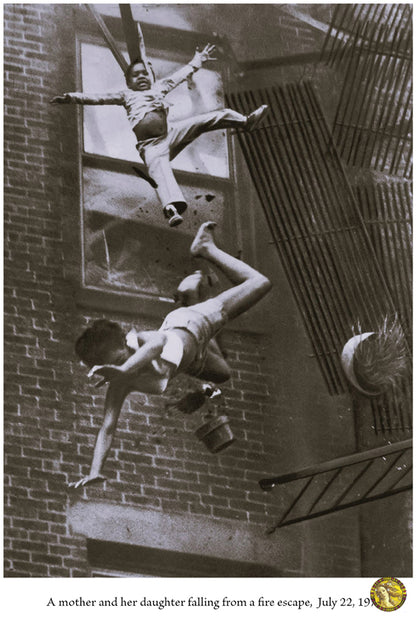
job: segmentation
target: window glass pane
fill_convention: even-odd
[[[134,134],[131,130],[123,106],[105,105],[103,106],[84,106],[84,151],[88,153],[108,156],[119,159],[135,161],[141,159],[135,147],[136,140]],[[171,122],[196,115],[205,111],[217,109],[223,107],[223,94],[221,76],[216,72],[202,68],[196,73],[189,87],[186,81],[166,96],[170,106],[169,118]],[[221,177],[229,177],[229,171],[226,132],[220,130],[203,135],[179,154],[173,162],[173,167],[180,170]],[[108,47],[82,42],[81,49],[82,90],[86,93],[106,93],[117,92],[126,88],[124,77]],[[169,75],[178,69],[185,63],[154,57],[151,58],[156,77],[160,78]]]
[[[189,248],[196,230],[203,221],[212,220],[217,221],[219,234],[224,230],[224,194],[220,192],[213,193],[208,187],[182,185],[185,197],[190,203],[184,222],[179,229],[175,229],[174,235],[164,219],[153,189],[145,182],[135,176],[88,167],[84,167],[83,184],[84,232],[84,285],[118,291],[143,293],[165,297],[172,297],[181,278],[195,269],[194,262],[189,253]],[[218,238],[221,245],[221,233]]]

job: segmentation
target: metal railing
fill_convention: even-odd
[[[412,174],[412,9],[410,4],[385,4],[377,5],[354,4],[350,5],[337,5],[323,46],[321,58],[344,72],[344,82],[340,94],[333,129],[334,138],[342,158],[351,165],[374,169],[410,179]]]
[[[409,182],[396,180],[388,183],[367,184],[354,188],[359,209],[373,245],[374,250],[386,280],[395,305],[397,316],[410,344],[412,344],[412,297],[413,291],[412,268],[412,205],[411,186]],[[410,431],[412,427],[412,392],[411,375],[409,374],[386,394],[371,401],[374,432]],[[411,368],[409,359],[409,373]]]
[[[379,326],[381,319],[395,315],[395,306],[358,208],[356,198],[349,183],[320,106],[310,83],[306,82],[230,94],[227,99],[234,108],[247,112],[264,103],[270,106],[270,114],[260,127],[251,133],[238,132],[238,138],[290,285],[303,317],[313,349],[330,393],[345,392],[347,387],[340,363],[340,354],[345,343],[351,336],[352,328],[359,319],[363,331],[372,331]]]
[[[377,500],[412,489],[411,477],[412,467],[412,440],[410,439],[331,460],[290,473],[260,480],[259,485],[265,491],[271,491],[277,486],[295,482],[300,483],[299,490],[280,520],[269,532],[273,532],[278,528],[308,520]]]

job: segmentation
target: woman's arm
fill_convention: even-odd
[[[76,488],[105,480],[101,473],[106,459],[111,447],[118,420],[123,403],[128,393],[127,386],[115,383],[111,383],[108,389],[105,400],[104,419],[97,436],[89,475],[76,482],[70,483],[68,486]]]
[[[155,331],[149,335],[145,333],[139,335],[141,340],[145,340],[144,344],[137,349],[122,365],[96,365],[89,371],[88,376],[99,375],[103,376],[107,380],[115,379],[123,375],[129,375],[145,367],[154,359],[160,355],[163,349],[166,339],[164,335]]]
[[[134,353],[119,367],[121,372],[129,374],[143,368],[160,355],[163,349],[166,339],[162,333],[154,331],[151,335],[144,333],[138,335],[139,340],[144,340],[144,342],[135,353]]]

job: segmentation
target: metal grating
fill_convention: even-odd
[[[403,379],[393,389],[377,398],[371,400],[371,406],[374,430],[375,433],[409,432],[412,431],[412,402],[413,400],[411,379]]]
[[[412,10],[411,4],[384,4],[378,5],[354,4],[350,5],[337,5],[323,47],[322,56],[329,64],[341,67],[345,75],[334,122],[333,135],[341,156],[351,165],[379,170],[390,174],[408,178],[412,176]]]
[[[412,339],[412,206],[411,185],[406,182],[394,182],[374,184],[367,184],[356,187],[354,191],[363,220],[372,242],[379,263],[384,274],[390,291],[392,295],[401,324],[411,343]]]
[[[340,354],[343,346],[351,334],[351,328],[359,318],[363,331],[372,331],[386,315],[394,317],[395,307],[365,228],[353,194],[336,151],[331,135],[311,85],[307,82],[303,83],[235,93],[228,96],[230,105],[246,113],[263,103],[270,105],[270,113],[263,125],[251,133],[237,133],[241,146],[284,268],[301,313],[329,392],[334,394],[346,391],[346,384],[340,363]]]
[[[301,486],[279,522],[267,532],[272,533],[278,528],[322,516],[400,493],[412,488],[412,439],[335,459],[291,473],[260,480],[259,485],[264,491],[271,491],[275,486],[298,482]]]
[[[360,211],[373,245],[378,260],[393,298],[398,317],[410,344],[412,344],[412,208],[411,185],[406,182],[392,182],[388,183],[362,185],[354,189]],[[411,378],[402,381],[395,389],[371,402],[375,432],[408,431],[412,429],[412,393]]]

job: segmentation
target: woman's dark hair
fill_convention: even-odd
[[[105,319],[101,319],[94,322],[91,327],[86,329],[76,342],[75,347],[75,351],[81,361],[90,366],[115,363],[110,361],[111,355],[114,351],[126,347],[125,335],[121,327],[116,323]]]

